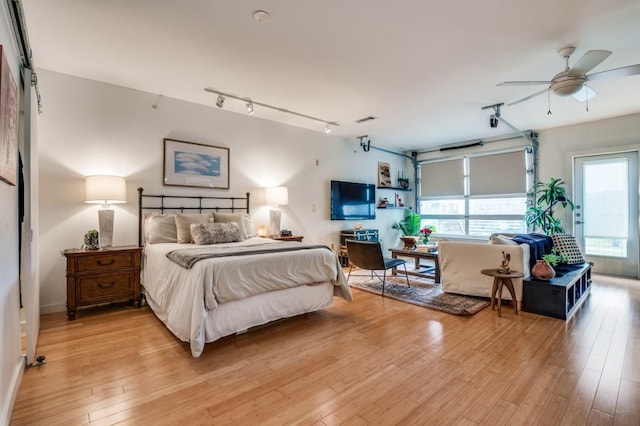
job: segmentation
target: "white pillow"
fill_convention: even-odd
[[[165,243],[177,243],[177,231],[175,219],[175,214],[165,214],[153,213],[145,217],[145,239],[148,244]]]
[[[238,224],[243,235],[243,238],[249,238],[257,236],[257,234],[254,228],[251,217],[248,213],[223,213],[213,212],[214,222],[219,223],[230,223],[234,222]]]
[[[490,243],[492,244],[507,245],[518,245],[518,243],[514,241],[510,238],[500,234],[495,234],[490,236]]]
[[[199,224],[204,223],[206,224],[211,217],[211,213],[189,214],[185,214],[177,213],[175,216],[175,222],[177,230],[177,243],[190,243],[193,241],[190,228],[190,224]]]

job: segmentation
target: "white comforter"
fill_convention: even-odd
[[[177,337],[184,341],[204,341],[204,324],[209,310],[217,309],[219,304],[252,296],[273,287],[276,282],[279,288],[287,288],[328,281],[334,283],[334,294],[350,301],[352,297],[343,272],[334,253],[324,248],[241,256],[211,258],[199,261],[190,269],[185,269],[167,258],[165,254],[172,250],[183,249],[190,246],[183,244],[164,243],[145,246],[142,276],[142,281],[147,297],[162,310],[162,320]],[[251,238],[241,242],[215,245],[218,247],[243,245],[248,247],[266,244],[280,244],[280,242],[261,238]],[[232,294],[231,299],[227,296],[221,301],[215,290],[221,286],[225,286],[225,295]]]

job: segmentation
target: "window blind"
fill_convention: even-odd
[[[420,169],[420,174],[421,178],[420,185],[420,197],[441,196],[457,196],[464,195],[464,172],[463,159],[455,159],[421,164]]]
[[[526,165],[525,150],[513,152],[471,157],[469,159],[470,191],[470,195],[519,194],[526,193]]]

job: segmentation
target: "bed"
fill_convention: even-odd
[[[139,187],[139,244],[144,247],[141,280],[146,301],[156,315],[179,340],[189,342],[192,356],[201,356],[206,343],[276,320],[324,309],[331,306],[335,296],[351,301],[352,295],[336,255],[328,247],[256,237],[249,213],[249,193],[244,197],[218,197],[147,195]]]

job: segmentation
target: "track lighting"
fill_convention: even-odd
[[[367,134],[362,136],[359,136],[358,138],[360,142],[360,146],[361,146],[364,152],[369,152],[371,144],[371,141]],[[366,142],[365,140],[366,138]]]
[[[324,130],[326,134],[332,131],[331,126],[339,126],[340,124],[336,122],[323,119],[300,113],[283,108],[252,100],[248,97],[242,97],[226,93],[210,88],[205,88],[204,90],[217,95],[216,105],[221,109],[226,98],[229,98],[244,102],[246,104],[247,112],[251,116],[254,112],[254,107],[255,105],[266,108],[293,115],[315,121],[320,122],[325,124]]]

